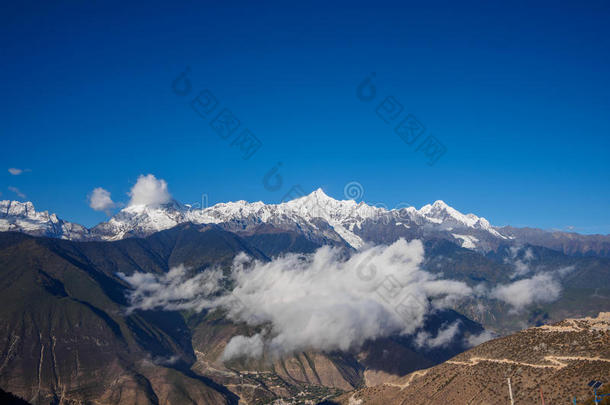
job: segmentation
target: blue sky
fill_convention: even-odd
[[[345,184],[355,180],[364,186],[364,201],[394,206],[403,202],[419,207],[440,198],[460,211],[483,215],[496,225],[532,226],[592,233],[610,233],[610,23],[610,2],[556,2],[395,2],[310,2],[303,4],[239,2],[189,2],[125,4],[121,2],[25,2],[6,4],[0,17],[1,85],[0,155],[3,165],[0,175],[1,199],[21,199],[10,188],[16,187],[38,208],[56,212],[60,217],[92,226],[107,216],[88,207],[87,195],[97,186],[109,190],[114,201],[128,201],[127,193],[141,174],[151,173],[166,180],[175,199],[194,203],[204,192],[211,203],[239,199],[278,202],[295,183],[307,192],[321,186],[331,197],[342,198]],[[263,144],[249,160],[242,159],[242,151],[211,129],[210,122],[223,107],[231,110],[241,123],[235,135],[248,128]],[[417,142],[408,146],[393,130],[406,114],[413,114],[427,130]],[[218,99],[218,107],[206,120],[195,113],[188,103],[206,88]],[[418,144],[432,134],[447,150],[431,167]],[[375,111],[389,95],[403,106],[401,116],[386,124]],[[358,84],[373,72],[376,97],[367,103],[356,96]],[[283,185],[276,192],[264,188],[262,178],[279,162]],[[172,82],[188,66],[191,92],[183,97],[172,91]],[[30,169],[16,177],[8,168]]]

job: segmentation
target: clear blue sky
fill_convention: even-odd
[[[363,2],[238,3],[234,2],[101,2],[6,2],[0,15],[1,70],[0,128],[1,146],[0,199],[20,199],[8,187],[16,187],[38,207],[89,226],[105,219],[105,214],[88,208],[87,193],[100,185],[110,191],[114,200],[122,201],[140,174],[152,173],[166,180],[174,197],[183,202],[197,201],[204,192],[211,203],[240,199],[278,202],[294,183],[309,191],[321,186],[332,197],[342,198],[344,185],[352,180],[363,184],[365,202],[393,205],[403,202],[418,206],[440,199],[462,211],[485,216],[494,224],[564,229],[569,226],[582,233],[610,233],[610,2],[597,2]],[[220,101],[219,108],[228,108],[262,141],[262,148],[249,160],[242,159],[239,149],[219,137],[188,105],[195,94],[207,87]],[[385,96],[394,96],[415,117],[448,149],[435,165],[429,166],[423,153],[404,143],[374,111]],[[377,97],[367,104],[356,97],[356,86],[373,71]],[[262,186],[263,175],[280,161],[284,186],[276,192]],[[172,81],[186,66],[190,66],[191,95],[179,96],[172,91]],[[7,172],[10,167],[30,170],[16,177]]]

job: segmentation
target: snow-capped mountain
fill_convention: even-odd
[[[318,244],[345,244],[357,249],[368,243],[389,243],[400,237],[414,238],[434,235],[450,239],[467,248],[487,248],[487,244],[480,241],[490,239],[507,239],[484,219],[472,214],[464,215],[440,201],[424,206],[419,210],[409,207],[398,210],[388,210],[352,200],[335,200],[319,189],[310,194],[282,204],[269,204],[242,201],[222,203],[203,209],[193,209],[173,200],[166,204],[158,206],[134,205],[126,207],[109,220],[90,229],[58,219],[56,215],[35,211],[31,202],[24,203],[5,201],[0,206],[0,230],[15,230],[31,234],[78,240],[115,240],[136,236],[145,236],[187,222],[199,224],[217,224],[230,231],[242,234],[254,234],[263,225],[282,231],[295,232]]]
[[[365,242],[352,230],[366,219],[378,216],[383,210],[363,203],[359,204],[352,200],[338,201],[326,195],[322,190],[318,189],[309,195],[281,204],[248,203],[244,201],[239,201],[235,203],[219,204],[200,211],[191,211],[189,217],[192,222],[201,223],[208,223],[229,224],[232,231],[248,231],[263,223],[272,225],[277,228],[304,233],[310,237],[317,235],[323,240],[329,240],[337,242],[345,242],[355,248],[361,247]]]
[[[417,209],[412,207],[391,210],[352,200],[335,200],[319,189],[310,194],[281,204],[271,204],[241,201],[222,203],[202,209],[193,209],[174,200],[161,206],[132,205],[123,209],[109,220],[90,229],[60,219],[54,214],[36,211],[31,202],[0,201],[0,231],[17,231],[30,234],[82,241],[93,240],[113,241],[129,237],[142,237],[188,222],[199,224],[216,224],[229,231],[245,236],[283,232],[298,235],[317,245],[340,245],[358,249],[367,244],[390,244],[399,238],[414,239],[446,239],[464,248],[482,251],[494,250],[501,244],[524,243],[545,246],[571,254],[590,254],[606,256],[610,255],[610,236],[569,234],[539,230],[531,231],[518,231],[526,228],[494,227],[485,218],[459,212],[440,200]]]
[[[37,212],[31,202],[23,202],[4,200],[0,202],[0,231],[16,231],[38,236],[46,236],[64,239],[81,240],[89,238],[89,230],[84,226],[59,219],[56,214],[49,214],[48,211]]]
[[[181,223],[189,221],[186,219],[187,207],[172,199],[169,203],[159,206],[134,205],[126,207],[119,212],[108,221],[99,224],[91,229],[91,235],[97,239],[112,241],[135,236],[146,236],[159,231],[171,228]]]
[[[310,194],[282,204],[265,204],[261,202],[250,203],[245,201],[222,203],[203,209],[193,210],[174,201],[158,207],[131,206],[124,209],[107,222],[99,225],[91,230],[92,234],[101,240],[114,240],[132,236],[143,236],[187,222],[202,224],[214,223],[239,234],[254,234],[261,225],[268,225],[277,230],[296,232],[319,244],[346,244],[356,249],[367,243],[391,243],[400,237],[413,238],[437,237],[449,239],[466,248],[486,250],[496,245],[499,240],[508,239],[491,226],[488,221],[473,214],[464,215],[441,201],[423,207],[419,210],[409,207],[394,211],[349,200],[335,200],[319,189]]]

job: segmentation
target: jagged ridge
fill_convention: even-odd
[[[518,228],[494,227],[484,218],[471,214],[463,214],[440,200],[417,209],[412,207],[391,210],[352,200],[336,200],[325,194],[321,188],[310,194],[281,204],[239,201],[218,204],[198,210],[173,200],[166,204],[158,206],[132,205],[123,209],[109,220],[89,229],[83,226],[60,219],[54,214],[46,212],[36,212],[32,202],[0,201],[0,231],[18,231],[34,235],[48,236],[73,240],[117,240],[129,237],[143,237],[185,222],[192,222],[196,224],[218,224],[228,230],[242,234],[257,233],[263,224],[282,231],[294,232],[319,245],[328,244],[346,245],[357,249],[368,243],[391,243],[401,237],[408,239],[447,239],[462,247],[482,251],[493,250],[501,244],[530,243],[563,251],[570,254],[591,254],[610,255],[610,236],[569,234],[569,238],[558,239],[558,232],[518,232]]]

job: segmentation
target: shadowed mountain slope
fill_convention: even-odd
[[[28,237],[21,234],[0,233],[0,292],[3,304],[0,310],[0,354],[0,387],[22,397],[35,404],[47,404],[52,401],[84,402],[94,400],[104,403],[231,403],[237,399],[227,389],[191,372],[189,365],[195,361],[190,332],[181,315],[175,312],[140,311],[129,314],[125,312],[127,286],[114,274],[118,270],[128,274],[137,271],[164,272],[176,262],[203,269],[213,264],[228,263],[236,253],[243,251],[256,257],[265,258],[240,238],[215,226],[194,228],[187,225],[144,239],[131,239],[113,243],[88,242],[78,243],[53,239]]]

